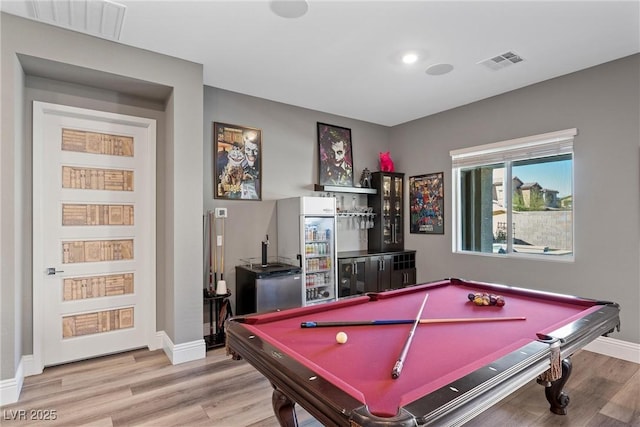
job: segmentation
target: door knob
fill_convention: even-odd
[[[57,273],[61,273],[65,271],[61,270],[56,270],[55,267],[51,267],[47,268],[47,275],[55,275]]]

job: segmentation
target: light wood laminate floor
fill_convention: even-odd
[[[61,426],[87,425],[98,426],[175,426],[274,427],[278,425],[273,415],[271,405],[271,387],[266,379],[245,362],[232,360],[222,348],[208,352],[205,359],[173,366],[162,351],[139,350],[45,369],[43,374],[26,378],[19,402],[1,408],[0,424],[4,427],[32,425]],[[565,389],[571,397],[568,416],[558,416],[549,412],[543,387],[533,381],[469,422],[467,426],[568,426],[572,427],[627,426],[640,427],[640,365],[581,350],[573,356],[574,371]],[[321,425],[300,408],[298,414],[301,425],[311,427]],[[24,414],[28,419],[33,415],[52,415],[55,411],[56,420],[14,420]]]

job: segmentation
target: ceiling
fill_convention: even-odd
[[[128,45],[203,64],[205,85],[378,124],[392,126],[636,53],[640,51],[640,1],[380,1],[292,0],[273,3],[268,1],[141,1],[115,0],[122,8],[123,16],[108,19],[122,24],[115,34],[101,36]],[[2,0],[0,8],[5,12],[33,19],[36,11],[52,7],[52,1]],[[479,63],[507,52],[516,53],[524,60],[503,68],[493,69]],[[431,75],[424,71],[437,64],[450,64],[454,68],[447,74]],[[284,5],[285,12],[307,11],[300,18],[280,17],[273,11]],[[403,64],[400,57],[405,50],[418,53],[418,60],[410,65]],[[92,0],[74,0],[75,7],[90,4]],[[67,0],[52,0],[57,8],[67,5]]]

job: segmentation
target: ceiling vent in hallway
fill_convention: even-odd
[[[111,40],[118,40],[121,32],[126,6],[107,0],[33,0],[32,4],[35,19],[43,22]]]
[[[524,59],[519,55],[512,51],[510,51],[482,61],[478,63],[487,67],[495,71],[499,70],[508,66],[522,62]]]

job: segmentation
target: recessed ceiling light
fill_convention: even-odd
[[[270,6],[271,10],[277,15],[284,18],[298,18],[306,14],[308,10],[308,4],[306,0],[270,0]]]
[[[432,65],[427,68],[426,73],[433,76],[446,74],[452,71],[454,67],[450,64],[442,63],[440,64],[436,64]]]
[[[414,53],[408,53],[402,56],[402,62],[406,64],[411,64],[415,63],[418,59],[418,55]]]
[[[430,56],[429,52],[425,49],[417,47],[411,46],[410,47],[406,47],[401,50],[397,50],[392,53],[388,56],[389,61],[394,65],[403,67],[407,65],[424,63]]]

